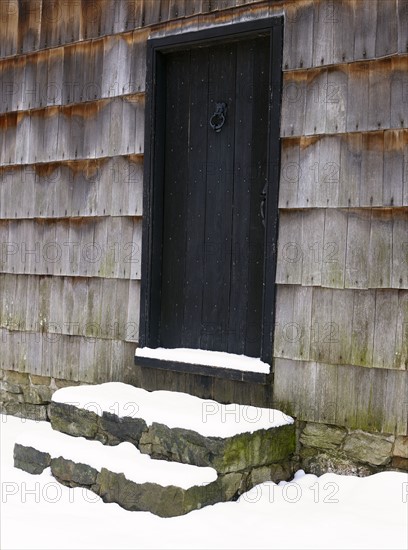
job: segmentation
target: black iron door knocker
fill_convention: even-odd
[[[226,120],[227,106],[226,102],[217,102],[216,105],[216,109],[214,113],[211,117],[209,122],[212,129],[216,132],[220,132]]]

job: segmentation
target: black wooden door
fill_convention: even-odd
[[[269,36],[253,38],[166,54],[165,77],[165,135],[161,285],[159,345],[167,348],[184,347],[222,351],[259,357],[261,348],[265,230],[262,212],[267,181],[270,44]],[[225,121],[221,128],[216,127],[224,121],[221,115],[213,116],[220,102],[226,105]]]

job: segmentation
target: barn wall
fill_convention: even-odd
[[[333,424],[375,432],[407,434],[408,356],[408,213],[408,0],[317,0],[273,1],[219,0],[29,0],[1,0],[0,5],[0,231],[2,254],[0,261],[0,325],[2,344],[0,366],[3,370],[74,381],[130,380],[140,382],[132,363],[137,340],[143,175],[145,56],[147,38],[275,15],[285,14],[281,131],[280,222],[276,281],[278,285],[274,358],[274,401],[303,421]],[[205,382],[185,378],[180,384],[192,391]]]

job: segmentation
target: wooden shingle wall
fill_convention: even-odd
[[[0,320],[1,342],[0,367],[88,382],[125,379],[132,366],[138,332],[143,166],[146,42],[151,37],[285,14],[281,129],[280,206],[274,372],[275,400],[301,419],[335,423],[372,430],[407,433],[408,357],[408,0],[294,0],[290,1],[206,0],[0,0]]]
[[[294,23],[286,25],[281,127],[282,147],[279,202],[280,222],[276,281],[278,285],[274,349],[275,401],[302,420],[335,424],[374,431],[407,434],[408,420],[408,102],[408,2],[388,0],[375,2],[352,0],[339,2],[301,2],[289,9]]]

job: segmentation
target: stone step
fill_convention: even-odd
[[[108,445],[117,445],[122,442],[130,442],[142,452],[155,458],[203,467],[213,467],[220,474],[240,472],[248,476],[257,477],[262,481],[288,479],[291,474],[291,459],[295,449],[295,427],[293,419],[276,410],[236,404],[223,405],[211,400],[204,400],[184,393],[164,391],[148,391],[121,383],[106,383],[98,386],[77,386],[58,390],[53,396],[49,411],[51,423],[54,429],[67,434],[96,440]]]
[[[85,487],[98,495],[106,502],[113,502],[130,511],[149,511],[162,517],[178,516],[214,503],[236,499],[248,486],[244,475],[236,473],[220,475],[212,468],[194,466],[152,459],[148,456],[141,454],[131,443],[122,443],[115,447],[107,447],[98,442],[74,437],[54,431],[49,423],[40,423],[28,433],[22,434],[17,438],[14,450],[14,463],[16,467],[33,474],[40,474],[49,467],[53,476],[64,485],[71,487]]]

